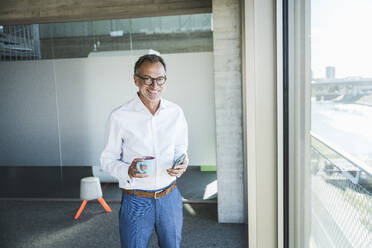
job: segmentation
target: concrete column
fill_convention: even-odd
[[[245,202],[244,193],[243,141],[242,118],[242,90],[241,67],[241,35],[240,0],[212,0],[213,24],[214,66],[215,88],[216,122],[217,163],[218,199],[218,221],[224,223],[241,223],[245,221],[244,200]]]

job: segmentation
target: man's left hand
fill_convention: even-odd
[[[167,169],[167,171],[170,176],[174,176],[179,177],[187,170],[188,165],[188,161],[185,155],[185,159],[184,157],[182,164],[174,166],[174,168]]]

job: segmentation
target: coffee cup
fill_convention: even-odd
[[[144,156],[146,157],[142,157],[143,161],[140,161],[136,163],[136,167],[138,172],[142,174],[145,173],[148,175],[153,175],[155,172],[156,161],[155,157],[149,156]],[[145,166],[147,167],[146,169],[142,169],[141,166]]]

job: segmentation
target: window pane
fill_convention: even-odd
[[[372,50],[372,34],[369,30],[372,22],[372,2],[368,0],[343,1],[337,0],[311,0],[311,7],[312,93],[311,105],[312,109],[311,123],[312,141],[311,181],[312,185],[312,222],[310,247],[372,247],[372,70],[371,66]]]

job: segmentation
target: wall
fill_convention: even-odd
[[[136,91],[132,77],[133,66],[138,56],[128,55],[105,56],[77,59],[67,59],[32,61],[24,61],[0,63],[0,113],[2,117],[0,124],[0,165],[64,165],[68,166],[81,165],[98,165],[99,156],[103,148],[105,126],[107,118],[112,109],[124,103],[134,96]],[[191,165],[216,165],[216,157],[214,99],[213,68],[213,55],[210,51],[203,53],[167,54],[162,55],[167,64],[168,76],[167,86],[164,93],[164,97],[180,105],[183,109],[189,124],[189,149]]]
[[[214,65],[216,111],[217,165],[218,193],[218,217],[220,222],[245,222],[244,201],[244,181],[243,140],[242,113],[242,91],[241,68],[241,37],[240,14],[240,1],[236,0],[225,0],[223,1],[213,1],[213,27]]]

